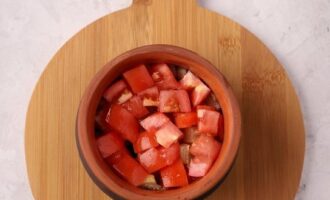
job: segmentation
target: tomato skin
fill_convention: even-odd
[[[221,148],[221,144],[217,141],[211,136],[203,134],[202,134],[193,142],[190,149],[190,153],[194,156],[197,157],[201,157],[206,158],[212,161],[213,162],[216,158],[218,155]]]
[[[139,125],[133,114],[132,114],[124,108],[121,106],[117,104],[113,104],[110,110],[110,115],[107,121],[111,127],[119,133],[122,137],[123,138],[133,143],[137,140],[138,135]]]
[[[127,87],[127,85],[124,80],[120,80],[114,83],[106,89],[106,90],[103,95],[104,98],[109,102],[111,102],[123,92]]]
[[[170,147],[166,148],[162,147],[158,148],[159,151],[162,157],[163,158],[164,158],[166,164],[169,165],[173,164],[180,156],[180,146],[178,142],[174,142]]]
[[[163,184],[166,188],[175,187],[182,187],[188,185],[188,180],[187,176],[186,171],[182,162],[179,158],[176,162],[169,166],[161,170],[160,173],[162,180]]]
[[[152,66],[150,70],[152,78],[159,89],[178,89],[180,86],[178,82],[176,80],[171,70],[167,64],[156,64]]]
[[[150,149],[140,154],[138,154],[138,159],[141,164],[149,173],[153,173],[159,170],[167,165],[166,161],[165,160],[162,156],[160,152],[155,148],[150,148]]]
[[[143,117],[147,115],[149,112],[143,105],[141,98],[139,96],[135,96],[131,98],[125,103],[121,105],[123,106],[123,107],[134,115],[138,119]]]
[[[141,64],[125,72],[124,73],[123,75],[125,79],[128,83],[134,93],[138,93],[151,87],[155,84],[154,83],[145,65]]]
[[[218,131],[218,121],[220,117],[220,113],[216,111],[209,110],[203,109],[197,109],[198,125],[198,131],[202,133],[206,133],[214,135],[214,136],[217,135]]]
[[[224,140],[224,119],[222,114],[220,114],[218,122],[218,130],[219,138],[220,142],[223,142]]]
[[[158,113],[160,112],[156,113],[155,113],[149,116],[140,122],[141,126],[146,130],[149,131],[153,131],[158,130],[161,126],[170,121],[170,120],[167,116],[162,113]]]
[[[136,142],[133,144],[135,153],[140,153],[151,148],[156,147],[159,145],[157,141],[156,142],[155,133],[153,132],[142,132],[144,133],[140,133],[138,138]]]
[[[125,151],[117,151],[117,152],[107,158],[106,160],[120,175],[134,186],[138,186],[142,184],[148,175],[149,175],[141,165]]]
[[[186,113],[178,113],[174,115],[175,119],[175,124],[176,124],[178,128],[186,128],[190,127],[194,125],[197,125],[198,121],[198,120],[196,112],[190,112]]]
[[[191,112],[191,107],[188,93],[184,90],[162,90],[160,91],[159,102],[159,111],[164,113],[175,112]]]
[[[156,134],[156,139],[159,144],[164,147],[167,148],[169,147],[181,137],[183,136],[183,133],[170,121],[161,126],[161,128],[156,131],[155,136]]]
[[[123,147],[124,149],[124,142],[122,138],[118,135],[118,133],[112,131],[98,138],[97,141],[98,148],[103,158],[105,158],[122,149]]]
[[[149,88],[137,94],[141,97],[143,104],[143,106],[158,106],[159,104],[159,91],[157,87],[156,86]]]

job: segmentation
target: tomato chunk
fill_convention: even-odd
[[[221,148],[221,144],[217,141],[211,136],[203,134],[202,133],[192,144],[190,149],[190,153],[195,156],[206,158],[213,162],[216,158]]]
[[[211,167],[212,166],[212,162],[208,159],[206,159],[202,157],[195,157],[190,161],[189,166],[189,173],[188,171],[189,176],[194,177],[200,177],[205,176],[208,171]]]
[[[133,95],[131,91],[127,89],[125,89],[120,95],[117,99],[116,103],[121,104],[122,104],[128,101]]]
[[[149,112],[143,105],[141,98],[138,96],[134,96],[125,103],[122,106],[127,110],[133,114],[138,119],[143,117],[147,115]]]
[[[180,156],[180,146],[178,142],[176,142],[171,145],[171,146],[167,148],[161,147],[160,146],[159,151],[161,154],[162,158],[164,158],[166,164],[169,165],[173,164]]]
[[[168,121],[159,129],[155,132],[157,142],[164,147],[167,148],[172,144],[178,140],[183,134],[171,121]]]
[[[113,168],[125,179],[132,184],[136,186],[143,184],[145,179],[147,178],[148,174],[142,166],[133,158],[125,151],[118,151],[111,156],[107,158],[107,162],[112,165]]]
[[[141,64],[125,72],[123,75],[126,80],[133,91],[134,93],[138,93],[154,85],[154,83],[145,65]]]
[[[138,94],[142,99],[143,103],[143,106],[158,106],[159,104],[159,91],[157,87],[155,86],[150,88],[149,88],[143,91]]]
[[[162,157],[161,153],[156,148],[152,148],[138,155],[138,158],[142,166],[150,173],[156,172],[157,171],[166,166],[167,166],[166,160]]]
[[[127,88],[127,84],[122,80],[120,80],[114,83],[109,87],[108,88],[103,95],[104,98],[109,102],[111,102],[117,97]]]
[[[124,147],[124,142],[122,138],[115,132],[111,132],[104,135],[97,139],[97,144],[100,152],[103,158],[105,158],[120,150]]]
[[[193,143],[200,135],[200,134],[197,129],[198,128],[194,126],[192,127],[191,127],[184,129],[184,135],[183,142],[189,144]]]
[[[102,109],[98,111],[95,118],[96,124],[99,129],[103,131],[109,131],[110,129],[110,127],[108,123],[107,122],[107,118],[109,117],[108,115],[110,107],[110,105],[105,105]]]
[[[167,64],[156,64],[151,67],[151,74],[152,78],[157,86],[158,87],[161,89],[178,89],[180,85],[179,85],[174,76],[171,70],[168,66]]]
[[[167,122],[171,121],[170,120],[167,116],[162,113],[155,113],[142,120],[140,123],[143,128],[148,131],[153,131],[157,130],[163,125]]]
[[[190,112],[186,113],[179,113],[175,114],[175,124],[176,124],[178,128],[186,128],[190,127],[194,125],[197,125],[198,120],[196,112]]]
[[[193,106],[196,106],[205,100],[210,92],[210,90],[205,84],[201,82],[198,86],[197,85],[193,91],[192,90],[191,97],[191,101]]]
[[[198,125],[198,131],[202,133],[208,133],[214,135],[216,135],[218,132],[218,121],[221,113],[214,111],[202,109],[197,109]]]
[[[157,147],[159,145],[157,141],[156,142],[155,133],[153,132],[143,132],[142,134],[141,132],[136,142],[135,144],[134,142],[134,150],[136,153],[140,153],[153,147]]]
[[[191,71],[188,71],[183,77],[180,81],[180,83],[184,89],[190,90],[188,89],[193,89],[198,86],[201,82],[201,80],[194,75]]]
[[[198,105],[196,108],[196,110],[202,109],[206,110],[210,110],[215,111],[215,108],[211,106],[205,105]]]
[[[162,112],[166,113],[171,112],[191,112],[191,109],[189,97],[188,93],[184,90],[162,90],[160,91],[159,102],[159,111]]]
[[[133,114],[132,114],[124,108],[117,104],[113,104],[110,110],[110,115],[108,120],[107,121],[113,129],[120,133],[120,134],[124,139],[128,140],[133,143],[137,140],[138,135],[139,125]]]
[[[166,188],[175,187],[180,187],[188,185],[188,180],[186,172],[183,164],[180,158],[176,162],[169,166],[161,170],[160,173],[163,184]]]
[[[220,141],[223,142],[224,140],[224,119],[222,114],[220,114],[218,126],[218,132]]]

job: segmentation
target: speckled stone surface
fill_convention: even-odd
[[[307,200],[311,199],[324,200],[330,200],[330,77],[330,0],[324,0],[199,0],[201,5],[220,13],[236,21],[247,28],[263,41],[272,51],[285,67],[294,85],[300,100],[305,122],[307,143],[304,170],[300,188],[296,199]],[[28,105],[34,86],[47,63],[59,48],[72,36],[85,26],[104,15],[130,5],[132,0],[0,0],[0,173],[0,200],[18,200],[33,199],[29,186],[26,173],[24,153],[24,133],[25,117]]]

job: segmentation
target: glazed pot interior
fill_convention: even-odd
[[[190,199],[195,198],[213,188],[226,174],[230,168],[237,152],[240,135],[240,118],[238,106],[232,91],[224,77],[210,63],[193,52],[177,47],[162,45],[151,45],[132,50],[121,55],[104,66],[93,79],[86,91],[81,103],[77,120],[77,137],[81,155],[85,165],[90,174],[93,178],[106,193],[110,193],[114,192],[122,198],[129,199],[180,199],[185,198]],[[130,184],[121,178],[109,167],[101,156],[97,148],[95,136],[94,121],[97,107],[102,97],[104,90],[117,78],[125,71],[141,63],[151,64],[154,63],[165,63],[177,65],[192,71],[206,83],[214,93],[220,104],[223,112],[225,125],[225,136],[221,151],[217,159],[208,173],[201,179],[181,188],[162,191],[151,191],[138,188]]]

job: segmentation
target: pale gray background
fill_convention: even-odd
[[[310,199],[325,200],[330,199],[330,77],[330,0],[200,0],[200,4],[229,17],[246,27],[264,42],[273,52],[285,67],[295,87],[301,102],[307,134],[307,156],[305,162],[303,177],[297,199]],[[34,86],[47,63],[59,48],[72,36],[88,24],[106,14],[130,5],[131,0],[0,0],[0,174],[0,200],[18,200],[33,199],[29,187],[26,174],[24,151],[24,127],[27,108]]]

